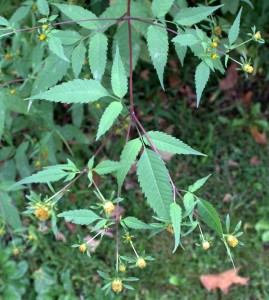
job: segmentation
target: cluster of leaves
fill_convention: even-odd
[[[196,191],[203,186],[209,176],[202,178],[184,190],[176,187],[159,151],[182,155],[204,155],[173,136],[157,131],[147,131],[140,122],[134,108],[134,103],[127,98],[133,99],[133,80],[132,73],[139,59],[151,60],[163,90],[165,86],[163,78],[169,51],[169,31],[176,35],[171,38],[182,66],[189,46],[192,54],[198,58],[199,62],[195,72],[195,81],[198,106],[204,89],[211,72],[217,70],[224,74],[229,59],[235,60],[228,53],[239,46],[236,42],[239,36],[241,9],[230,28],[226,31],[228,40],[222,37],[220,32],[216,32],[216,21],[209,16],[223,6],[181,7],[175,15],[173,10],[174,0],[165,1],[155,0],[147,5],[142,1],[128,2],[130,9],[126,17],[126,7],[122,5],[122,1],[116,1],[97,17],[94,13],[80,6],[58,3],[50,4],[45,0],[38,0],[36,6],[30,1],[25,2],[10,19],[0,18],[1,34],[5,48],[1,62],[2,78],[6,85],[1,88],[1,110],[0,133],[6,146],[3,152],[7,159],[14,148],[11,136],[16,130],[27,129],[19,121],[13,125],[12,112],[28,114],[34,118],[39,117],[38,121],[33,121],[33,125],[49,123],[49,131],[41,135],[39,148],[32,153],[32,157],[42,149],[48,149],[43,158],[45,163],[54,164],[30,176],[29,162],[25,154],[33,138],[25,132],[25,141],[16,149],[15,162],[22,180],[14,184],[15,174],[1,186],[3,197],[2,213],[5,221],[16,230],[17,226],[7,212],[11,205],[8,193],[23,189],[23,184],[46,183],[52,196],[43,198],[32,192],[26,213],[33,214],[44,223],[51,216],[51,226],[56,236],[58,232],[56,223],[58,217],[64,217],[66,221],[75,224],[93,226],[92,230],[102,237],[110,227],[115,226],[118,234],[118,225],[127,235],[129,230],[150,230],[150,237],[166,229],[173,233],[175,241],[173,252],[182,244],[181,239],[194,231],[202,220],[223,240],[228,249],[226,241],[231,234],[225,235],[217,212],[209,202],[196,195]],[[107,105],[100,119],[95,141],[112,129],[112,133],[90,158],[87,165],[82,170],[70,160],[65,164],[55,164],[57,160],[50,148],[61,150],[63,144],[73,153],[66,140],[82,134],[82,140],[86,137],[79,130],[83,117],[83,104],[89,104],[97,101]],[[126,177],[135,161],[138,160],[136,172],[140,186],[149,206],[153,209],[156,222],[148,224],[132,216],[121,218],[119,211],[120,194]],[[97,204],[87,209],[76,209],[56,214],[57,204],[68,191],[71,186],[85,173],[89,178],[89,187],[93,188],[98,199]],[[122,150],[119,161],[105,160],[95,163],[97,155],[112,135],[124,122],[129,115],[129,122],[125,145]],[[52,112],[53,104],[58,102],[71,105],[74,127],[63,129],[54,125]],[[111,174],[116,178],[118,187],[118,198],[107,200],[100,191],[94,179],[96,173],[101,176]],[[120,258],[138,266],[138,259],[152,259],[148,256],[139,255],[135,249],[134,244],[130,239],[129,244],[134,251],[135,257],[127,257],[118,253],[116,264],[116,274],[113,278],[106,275],[105,279],[131,280],[132,277],[120,277],[118,267]],[[244,72],[251,73],[251,63],[243,56],[242,63],[238,62]],[[261,36],[254,28],[249,41],[263,42]],[[69,183],[57,192],[51,184],[61,180]],[[91,78],[85,74],[85,57],[87,49]],[[176,30],[166,27],[166,15],[174,17],[172,23]],[[137,137],[130,140],[130,128],[135,127]],[[107,33],[108,29],[113,36],[113,42],[110,48]],[[18,91],[12,87],[17,81],[23,82]],[[25,20],[32,27],[26,28],[20,27]],[[6,168],[14,168],[13,160]],[[178,205],[176,196],[183,199]],[[117,31],[113,31],[112,25],[117,25]],[[40,167],[40,158],[34,165]],[[33,27],[39,29],[35,36]],[[220,60],[225,56],[225,66]],[[149,21],[153,15],[155,21]],[[199,22],[205,22],[198,28]],[[110,282],[105,287],[110,289]]]

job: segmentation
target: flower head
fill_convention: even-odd
[[[231,235],[230,235],[226,238],[227,244],[231,247],[235,247],[237,246],[239,242],[237,238],[235,236]]]
[[[88,247],[86,243],[84,243],[79,246],[79,251],[83,253],[87,251]]]
[[[207,250],[211,247],[210,242],[206,241],[203,241],[202,244],[202,248],[205,250]]]
[[[143,259],[145,258],[139,257],[136,262],[136,266],[142,269],[146,267],[146,265],[147,265],[145,260]]]
[[[119,269],[119,271],[123,273],[126,272],[126,266],[124,264],[120,264]]]
[[[106,201],[103,206],[104,211],[109,214],[111,214],[115,209],[115,208],[114,204],[110,201]]]
[[[46,39],[46,35],[45,34],[41,34],[39,37],[40,41],[44,41]]]
[[[45,221],[49,218],[50,214],[50,211],[48,207],[46,206],[41,206],[37,208],[36,209],[34,213],[37,218],[41,221]]]
[[[211,55],[212,60],[215,60],[217,58],[217,54],[215,53]]]
[[[113,291],[117,293],[121,292],[122,290],[122,286],[123,288],[122,284],[122,280],[118,278],[115,278],[112,282],[111,286]]]
[[[252,73],[254,69],[249,63],[246,63],[242,65],[243,72],[244,71],[247,73]]]

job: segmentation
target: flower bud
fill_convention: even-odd
[[[141,257],[137,259],[136,266],[142,269],[146,267],[146,260],[145,262],[144,258]]]
[[[87,247],[88,248],[86,243],[82,244],[79,246],[79,251],[83,253],[87,251]]]
[[[103,206],[104,211],[109,214],[111,214],[115,209],[115,208],[114,204],[110,201],[106,201],[104,205]]]
[[[238,244],[238,240],[235,236],[231,235],[230,235],[226,238],[227,244],[231,247],[236,247]]]
[[[116,278],[112,281],[112,285],[111,286],[113,291],[117,293],[121,292],[122,290],[122,283],[121,279],[117,278]]]
[[[208,250],[210,247],[211,246],[209,242],[207,241],[203,241],[202,243],[202,247],[204,250]]]

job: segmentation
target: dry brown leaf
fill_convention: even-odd
[[[232,199],[232,195],[228,193],[226,194],[225,195],[222,201],[225,202],[230,202]]]
[[[236,69],[237,68],[237,64],[232,64],[228,69],[226,73],[226,78],[219,81],[219,85],[220,89],[224,91],[232,88],[236,85],[238,78],[238,73]]]
[[[212,274],[204,275],[200,276],[200,280],[203,286],[209,291],[217,292],[215,291],[218,287],[224,294],[228,294],[229,290],[230,287],[234,284],[242,285],[245,286],[248,284],[249,278],[241,277],[237,275],[238,271],[241,268],[236,268],[236,273],[234,269],[232,269],[219,274]]]
[[[267,144],[266,131],[260,132],[259,131],[257,126],[256,125],[252,127],[251,130],[250,129],[252,135],[254,139],[257,144],[263,144],[263,145]]]

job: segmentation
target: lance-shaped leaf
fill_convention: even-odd
[[[122,104],[120,102],[116,101],[114,101],[107,107],[102,116],[100,121],[96,138],[97,141],[100,137],[102,135],[107,131],[108,131],[113,124],[115,120],[120,114],[123,108]]]
[[[124,163],[123,163],[115,161],[105,160],[98,164],[94,169],[94,171],[100,175],[103,175],[108,174],[114,172],[123,167],[130,164]]]
[[[216,6],[202,6],[191,8],[184,8],[180,9],[180,12],[176,15],[174,20],[179,24],[185,26],[189,26],[197,23],[205,19],[211,14],[222,6],[223,5],[220,5]]]
[[[195,76],[196,94],[197,96],[197,107],[198,107],[200,102],[202,93],[209,79],[210,73],[210,69],[205,62],[202,61],[197,67],[196,69]]]
[[[189,186],[188,190],[192,193],[193,193],[199,189],[201,188],[211,175],[210,173],[209,175],[196,181],[193,185]]]
[[[230,44],[233,44],[236,40],[238,37],[240,29],[240,21],[242,10],[242,8],[241,8],[235,20],[228,33],[228,39]]]
[[[3,218],[1,219],[13,228],[13,229],[17,230],[21,228],[23,226],[22,225],[19,213],[16,207],[12,203],[12,199],[5,193],[1,193],[0,191],[0,200],[1,198],[0,205],[0,216]]]
[[[199,215],[206,224],[213,230],[217,232],[220,237],[222,237],[223,233],[223,231],[221,223],[218,215],[214,207],[208,202],[204,200],[200,199],[199,198],[198,205],[198,213]]]
[[[168,35],[167,31],[163,28],[158,27],[153,25],[152,25],[148,27],[147,38],[147,42],[150,55],[155,69],[156,69],[162,88],[164,89],[163,79],[164,69],[166,65],[167,61],[168,51]]]
[[[107,48],[108,46],[107,37],[102,33],[97,32],[91,39],[90,41],[89,48],[89,53],[88,58],[89,56],[89,62],[92,74],[94,79],[101,81],[103,74],[104,74],[107,60]]]
[[[50,35],[49,39],[48,40],[48,44],[49,48],[53,53],[59,57],[64,60],[69,61],[66,57],[64,53],[64,50],[60,39],[59,38],[54,36],[55,35]]]
[[[167,14],[171,7],[174,1],[175,0],[153,0],[151,10],[152,8],[153,15],[159,18],[165,16]]]
[[[81,71],[82,67],[84,63],[86,50],[86,47],[85,47],[83,42],[80,42],[74,49],[72,55],[72,68],[76,79],[79,75]]]
[[[86,103],[98,100],[103,97],[110,95],[107,90],[103,87],[99,81],[94,80],[90,80],[84,79],[85,80],[77,79],[72,81],[66,82],[51,88],[47,91],[31,97],[26,99],[34,100],[37,99],[42,99],[50,101],[66,103]]]
[[[128,173],[138,154],[142,146],[142,144],[139,138],[137,138],[126,143],[121,154],[120,161],[122,163],[126,163],[130,164],[118,170],[117,173],[118,188],[121,189],[123,183],[125,178]]]
[[[128,90],[128,86],[126,73],[125,70],[124,65],[121,59],[118,46],[116,48],[116,52],[113,63],[112,67],[112,71],[111,78],[112,89],[115,95],[122,99],[126,94]]]
[[[175,252],[178,247],[180,243],[181,222],[182,220],[182,210],[180,206],[174,202],[170,204],[170,215],[174,232],[175,244],[173,251],[173,253]]]
[[[173,193],[171,185],[169,179],[167,170],[165,164],[161,158],[156,153],[149,149],[145,149],[137,165],[137,171],[139,183],[147,199],[148,204],[150,205],[158,216],[159,217],[169,221],[170,218],[170,205],[173,201]]]
[[[189,33],[185,33],[180,35],[179,35],[172,39],[173,42],[179,44],[181,46],[192,46],[199,42],[198,38],[193,34]]]
[[[37,7],[39,12],[43,15],[48,16],[50,12],[49,6],[47,1],[45,0],[37,0]]]
[[[75,21],[80,20],[84,20],[84,21],[76,23],[82,27],[89,29],[95,29],[99,27],[99,22],[97,16],[90,11],[83,8],[84,7],[74,5],[62,4],[54,4],[57,8],[69,18]],[[90,19],[87,23],[85,20],[87,20]]]
[[[141,230],[154,229],[151,226],[134,217],[126,217],[128,218],[124,218],[122,221],[127,227],[132,229]]]
[[[82,209],[78,210],[72,210],[61,213],[56,216],[60,217],[64,217],[67,222],[70,222],[75,224],[84,225],[89,225],[98,220],[102,219],[103,218],[97,215],[97,214],[90,210]]]
[[[194,155],[205,155],[193,149],[189,146],[178,139],[165,133],[157,131],[149,131],[148,134],[152,142],[156,147],[159,150],[175,154],[182,154],[189,155],[187,154]],[[151,145],[150,144],[148,140],[145,136],[143,136],[144,141],[147,145]]]

